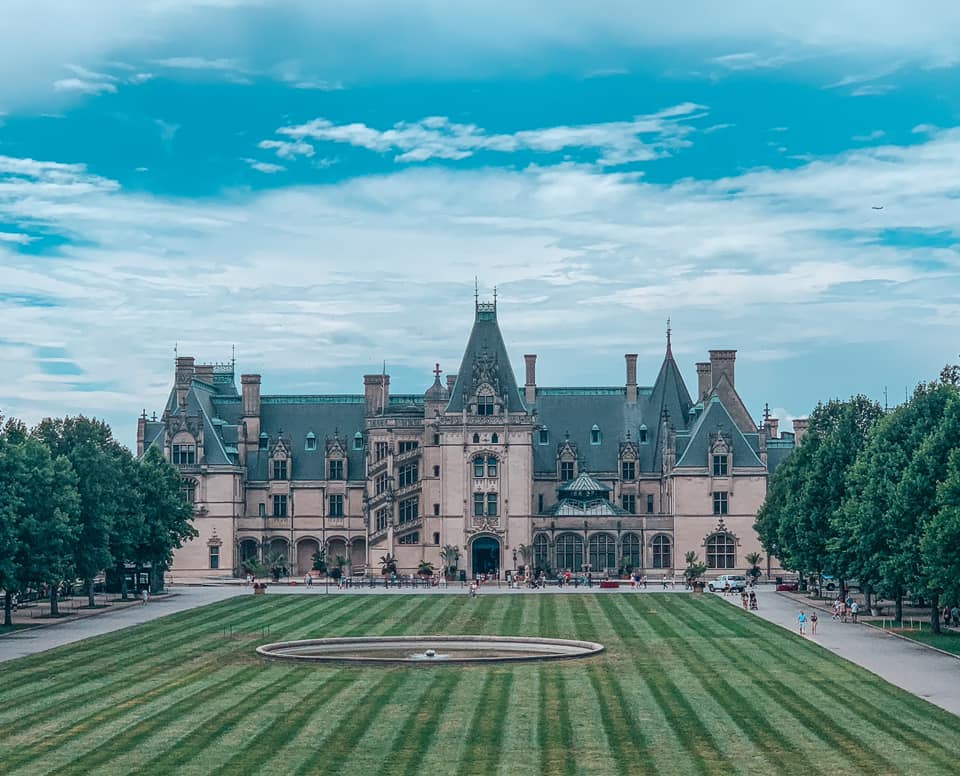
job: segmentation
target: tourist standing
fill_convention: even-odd
[[[858,621],[859,605],[855,600],[851,605],[852,622],[856,624]]]
[[[805,629],[807,618],[803,610],[801,610],[799,614],[797,619],[799,628],[799,633],[801,636],[805,635]]]
[[[757,596],[755,592],[751,590],[749,594],[750,609],[755,611],[758,610],[758,601]]]
[[[149,597],[149,591],[145,586],[141,591],[141,605],[147,605]]]
[[[957,604],[954,604],[950,611],[951,615],[952,625],[955,627],[960,626],[960,608],[958,608]]]
[[[811,635],[816,635],[817,631],[818,617],[816,611],[812,612],[810,617],[811,629]]]

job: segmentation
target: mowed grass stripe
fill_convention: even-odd
[[[518,636],[521,635],[521,624],[525,607],[522,598],[522,594],[515,592],[507,595],[505,599],[504,613],[500,626],[500,635]]]
[[[424,753],[433,743],[437,729],[449,703],[459,684],[460,672],[440,667],[435,673],[416,709],[415,713],[405,716],[387,760],[391,765],[391,772],[401,776],[417,776],[420,772],[420,761]]]
[[[468,745],[462,756],[458,773],[474,773],[485,774],[494,772],[499,761],[502,742],[503,728],[506,718],[505,710],[508,704],[512,682],[512,674],[509,669],[491,667],[488,671],[467,733]]]
[[[538,740],[543,773],[551,776],[563,774],[569,776],[576,773],[576,765],[573,755],[573,732],[569,707],[567,703],[564,685],[564,675],[554,666],[550,668],[541,668],[539,676],[539,701]]]
[[[433,617],[425,623],[423,634],[428,635],[436,635],[449,634],[451,622],[455,619],[455,612],[462,610],[465,600],[464,596],[440,595],[433,598],[438,602]]]
[[[559,627],[557,619],[556,594],[550,594],[543,591],[539,596],[539,605],[540,635],[549,638],[559,638]]]
[[[851,763],[864,772],[876,773],[878,769],[886,773],[894,773],[898,770],[887,757],[875,748],[833,723],[835,716],[826,712],[824,706],[816,706],[803,697],[786,683],[766,674],[761,681],[763,690],[771,697],[772,703],[792,714],[803,727],[829,746],[833,751],[834,764],[839,767],[846,763]],[[710,642],[713,650],[722,654],[731,666],[738,669],[744,677],[749,677],[756,667],[755,661],[742,651],[729,646],[720,638]],[[726,618],[739,613],[735,610],[711,613],[716,616]],[[849,724],[851,716],[858,716],[857,709],[847,709],[845,724]],[[778,634],[785,641],[792,639],[792,634],[785,632]],[[689,647],[697,651],[703,647],[692,641]]]
[[[463,611],[467,618],[460,625],[462,629],[459,634],[471,635],[489,633],[487,626],[497,606],[497,597],[490,595],[478,595],[475,599],[469,599]]]
[[[318,711],[318,704],[314,702],[314,695],[324,689],[332,690],[325,700],[325,705],[331,705],[362,677],[361,672],[342,671],[321,677],[306,667],[297,667],[292,671],[298,681],[295,694],[287,693],[276,706],[276,712],[272,720],[262,722],[246,746],[239,748],[229,760],[211,773],[219,776],[223,774],[252,774],[261,772],[269,761],[273,759],[292,738],[298,734],[307,720]]]
[[[416,605],[411,606],[399,613],[395,621],[390,624],[388,628],[382,631],[382,635],[392,636],[405,634],[411,632],[418,635],[422,632],[422,627],[425,615],[433,609],[435,604],[430,593],[417,596],[410,596],[416,601]]]
[[[292,686],[303,679],[288,667],[261,667],[258,679],[247,684],[235,680],[195,713],[180,717],[164,732],[161,739],[138,748],[136,755],[137,763],[129,768],[131,774],[145,773],[158,774],[179,772],[214,742],[218,741],[244,718],[257,713],[262,705],[276,702]],[[144,761],[157,746],[162,747],[151,759]]]
[[[465,732],[473,716],[486,673],[486,669],[481,667],[465,667],[452,669],[460,675],[456,693],[452,693],[435,729],[431,746],[422,751],[419,773],[428,774],[443,774],[450,773],[455,764],[461,761],[463,752],[468,744]]]
[[[734,764],[728,761],[724,753],[707,724],[707,715],[718,712],[711,703],[706,708],[700,704],[695,708],[687,694],[691,684],[677,667],[676,647],[663,640],[652,657],[659,664],[653,666],[647,675],[647,684],[654,701],[663,711],[678,740],[689,755],[696,772],[706,774],[725,774],[734,769]],[[598,603],[607,614],[611,624],[624,641],[643,641],[635,621],[630,621],[625,615],[626,610],[619,608],[624,596],[603,595],[598,597]]]
[[[518,665],[513,668],[513,682],[510,702],[503,711],[506,717],[501,746],[501,758],[496,772],[502,776],[513,776],[517,774],[531,774],[539,772],[542,765],[538,742],[539,701],[540,693],[540,669],[533,665]],[[528,607],[528,611],[535,611],[535,607]],[[416,776],[412,772],[405,776]]]

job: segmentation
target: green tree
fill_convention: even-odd
[[[140,462],[137,471],[136,489],[141,527],[137,541],[133,548],[133,560],[142,564],[150,563],[152,570],[152,587],[156,590],[162,589],[164,573],[172,560],[173,551],[186,540],[198,535],[192,523],[194,512],[193,506],[183,494],[181,476],[156,447],[151,447]]]
[[[16,538],[14,543],[12,586],[15,593],[32,587],[49,586],[51,615],[58,614],[57,588],[72,575],[73,547],[78,538],[79,495],[76,476],[67,458],[52,456],[48,447],[40,441],[18,432],[8,437],[8,444],[13,438],[21,441],[6,446],[7,474],[11,481],[10,500],[15,506],[15,522]]]
[[[707,572],[707,565],[700,561],[695,551],[688,551],[685,556],[686,568],[684,573],[688,587],[691,586]]]
[[[54,455],[62,455],[69,460],[78,477],[77,483],[80,500],[79,523],[79,536],[73,547],[73,564],[76,575],[84,581],[90,608],[94,607],[94,578],[114,563],[110,545],[122,499],[123,471],[120,460],[125,452],[113,437],[109,426],[104,422],[79,416],[74,418],[45,419],[33,429],[32,434],[46,444]]]
[[[4,625],[12,626],[12,599],[18,584],[17,566],[15,560],[19,553],[19,536],[17,528],[17,516],[22,507],[18,476],[18,463],[16,454],[12,449],[13,445],[0,427],[0,491],[4,496],[0,501],[0,587],[4,592]]]
[[[945,479],[939,486],[937,492],[937,511],[924,528],[921,549],[928,582],[932,588],[940,591],[953,603],[960,601],[960,509],[960,448],[956,448],[949,456]]]
[[[460,555],[460,550],[454,545],[448,544],[443,547],[440,553],[445,565],[445,571],[446,575],[451,577],[455,575],[458,567],[458,563]]]

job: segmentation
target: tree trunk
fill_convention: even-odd
[[[895,620],[902,624],[903,620],[903,610],[902,591],[898,588],[895,594]]]
[[[95,608],[95,604],[94,583],[92,578],[85,580],[87,588],[88,603],[88,607],[92,609]]]
[[[59,616],[58,586],[54,585],[50,585],[49,599],[50,603],[50,616]]]
[[[12,626],[12,592],[6,589],[4,597],[4,625],[8,627]]]
[[[868,588],[865,593],[865,603],[867,610],[873,610],[873,594],[872,589]]]
[[[128,599],[127,578],[125,572],[125,568],[120,567],[121,591],[121,599],[124,601],[130,600]]]
[[[941,633],[940,609],[939,602],[940,598],[938,593],[932,593],[930,605],[931,607],[931,626],[932,630],[936,635]]]

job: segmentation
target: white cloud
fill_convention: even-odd
[[[768,55],[755,52],[741,52],[715,57],[712,61],[726,69],[733,71],[764,69],[777,69],[789,63],[792,59],[783,55]]]
[[[859,142],[867,142],[879,139],[885,136],[885,131],[877,129],[865,134],[852,136],[852,140]]]
[[[54,90],[60,92],[76,92],[81,94],[94,95],[105,93],[115,93],[117,90],[115,84],[108,82],[99,82],[89,81],[78,78],[68,78],[54,81],[53,86]]]
[[[778,355],[848,345],[851,354],[872,345],[887,352],[892,386],[923,353],[935,369],[955,351],[960,250],[933,246],[881,244],[877,238],[888,230],[957,234],[956,203],[960,190],[960,129],[937,132],[918,145],[870,147],[785,170],[756,170],[728,178],[653,185],[636,176],[570,164],[514,170],[405,167],[390,175],[356,178],[331,185],[232,193],[222,200],[175,201],[127,191],[79,165],[0,156],[0,220],[15,234],[57,234],[70,240],[38,261],[15,241],[0,241],[0,266],[4,266],[0,358],[24,365],[0,384],[0,407],[34,421],[45,414],[82,411],[107,417],[128,440],[140,407],[159,407],[170,387],[172,344],[200,358],[227,358],[232,342],[240,345],[241,367],[263,372],[270,391],[343,391],[335,367],[356,375],[386,356],[396,367],[422,370],[424,388],[435,360],[455,369],[470,326],[473,276],[501,288],[503,329],[514,358],[537,349],[544,383],[620,383],[623,352],[651,353],[641,372],[652,381],[661,351],[662,318],[674,317],[674,347],[685,369],[708,347],[733,343],[744,353],[744,371]],[[44,375],[30,348],[58,342],[86,374],[77,378]]]
[[[379,130],[362,123],[338,124],[319,118],[301,125],[281,127],[276,133],[296,140],[295,144],[273,140],[261,141],[260,148],[273,149],[283,158],[291,158],[297,155],[312,155],[314,148],[308,141],[342,143],[381,153],[394,152],[396,162],[419,162],[437,158],[459,160],[484,151],[510,153],[521,151],[552,152],[583,149],[598,150],[600,165],[614,165],[654,159],[667,154],[669,150],[687,144],[686,136],[694,130],[686,121],[702,117],[705,108],[692,103],[684,103],[649,115],[635,117],[632,121],[611,122],[574,126],[560,126],[502,134],[491,134],[476,125],[456,123],[443,116],[428,117],[416,122],[401,122],[386,130]]]
[[[853,89],[850,94],[855,97],[872,96],[881,96],[890,92],[897,88],[891,84],[864,84]]]
[[[14,243],[19,244],[29,244],[33,239],[28,234],[0,231],[0,242]]]
[[[286,169],[284,166],[276,164],[264,162],[250,158],[245,158],[244,160],[252,169],[265,174],[272,174],[284,171]]]
[[[196,56],[182,56],[155,60],[153,64],[163,67],[174,69],[193,70],[236,71],[244,72],[244,69],[236,59],[222,58],[212,59]]]

